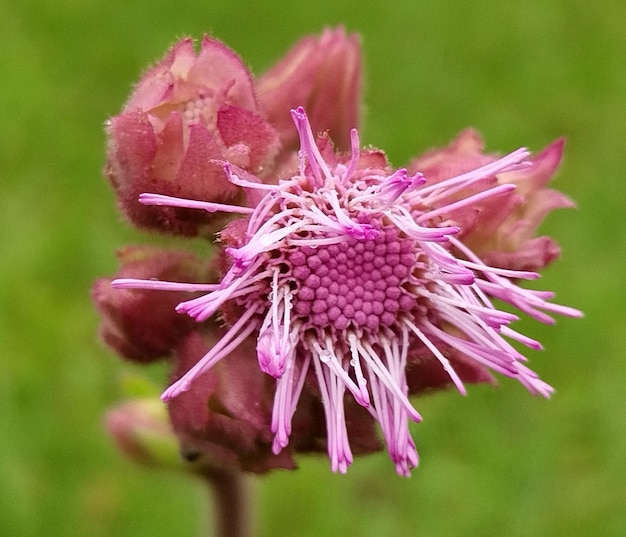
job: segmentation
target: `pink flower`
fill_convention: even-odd
[[[516,282],[538,278],[536,272],[491,266],[484,261],[479,247],[469,247],[468,239],[488,227],[513,230],[519,221],[535,226],[541,189],[554,160],[554,148],[532,160],[523,148],[496,160],[471,149],[463,159],[453,149],[449,168],[439,152],[413,164],[409,170],[392,170],[380,150],[361,150],[357,130],[351,131],[351,152],[347,155],[336,153],[327,137],[316,138],[302,107],[291,111],[301,143],[299,169],[291,176],[269,185],[233,163],[223,163],[229,182],[257,193],[252,207],[229,206],[221,209],[245,214],[222,231],[224,273],[216,286],[203,295],[179,303],[176,310],[200,322],[219,316],[228,323],[220,339],[198,359],[185,362],[185,370],[162,395],[172,406],[235,354],[247,355],[247,368],[254,353],[259,368],[275,384],[271,417],[272,449],[277,456],[294,441],[301,450],[312,430],[301,427],[300,420],[312,419],[314,401],[321,402],[326,424],[326,446],[333,471],[345,472],[353,457],[352,437],[369,438],[372,431],[367,424],[379,423],[396,472],[406,476],[419,460],[407,423],[422,420],[408,396],[432,386],[453,385],[464,395],[466,382],[490,381],[488,369],[519,380],[531,393],[549,396],[553,390],[525,365],[526,360],[508,341],[514,340],[536,350],[540,344],[510,327],[518,316],[495,308],[494,299],[499,299],[543,322],[552,322],[551,313],[577,317],[581,312],[551,303],[552,293],[525,289]],[[142,196],[142,203],[214,211],[215,204],[149,195]],[[167,289],[185,290],[185,284],[125,278],[113,281],[114,288]],[[518,191],[522,197],[495,226],[489,211]],[[375,442],[362,442],[363,453],[375,449]]]
[[[137,203],[138,194],[147,190],[167,195],[191,197],[198,200],[234,201],[241,191],[225,179],[220,165],[214,159],[226,159],[244,168],[257,172],[271,164],[279,149],[278,135],[272,127],[259,113],[251,75],[238,56],[219,41],[204,36],[198,56],[194,51],[192,39],[186,38],[177,43],[159,63],[145,73],[121,113],[108,122],[109,147],[106,172],[117,193],[121,208],[133,223],[141,227],[185,235],[197,235],[212,219],[210,215],[167,208],[148,208]]]
[[[142,362],[169,357],[172,385],[162,394],[184,458],[197,467],[232,467],[260,473],[276,468],[294,468],[293,453],[327,450],[334,471],[345,472],[354,455],[380,450],[381,433],[397,472],[406,476],[419,460],[407,423],[421,419],[408,396],[452,385],[465,394],[465,383],[494,382],[491,370],[517,379],[533,393],[549,396],[553,389],[523,364],[525,359],[508,341],[514,340],[536,350],[541,344],[511,328],[518,316],[496,309],[496,298],[548,324],[553,313],[577,317],[580,311],[550,303],[553,293],[523,289],[518,282],[539,277],[536,271],[560,255],[558,247],[550,237],[534,237],[538,226],[551,209],[573,206],[569,199],[545,186],[559,166],[564,142],[559,140],[534,157],[523,148],[503,157],[485,154],[479,134],[468,129],[444,149],[431,150],[404,169],[392,169],[381,150],[361,149],[356,129],[360,110],[361,62],[358,38],[340,28],[301,40],[277,65],[255,81],[238,56],[221,42],[205,37],[197,54],[190,39],[183,39],[142,78],[122,112],[108,122],[109,145],[106,172],[117,193],[120,207],[135,225],[157,231],[209,238],[218,229],[221,243],[209,264],[186,252],[136,247],[121,251],[118,278],[97,280],[92,295],[103,318],[102,336],[122,357]],[[137,452],[131,429],[137,418],[117,421],[116,437]]]
[[[347,138],[349,129],[356,126],[359,105],[360,55],[356,36],[349,37],[340,29],[326,31],[321,38],[308,37],[297,45],[284,60],[262,77],[256,86],[251,74],[238,56],[221,42],[205,36],[197,54],[191,39],[185,38],[175,44],[165,57],[143,75],[121,113],[107,121],[108,148],[106,173],[116,192],[121,209],[133,224],[143,228],[181,235],[209,234],[222,224],[212,208],[207,212],[160,206],[148,206],[138,203],[138,196],[143,192],[221,203],[240,203],[245,195],[241,188],[228,181],[218,161],[225,160],[264,179],[281,174],[278,168],[289,164],[297,134],[288,120],[288,103],[302,98],[315,111],[316,129],[328,129],[341,141]]]

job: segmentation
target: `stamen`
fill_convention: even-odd
[[[540,395],[546,398],[550,398],[552,394],[555,391],[553,387],[541,380],[536,375],[532,375],[533,372],[521,364],[517,364],[519,368],[518,380],[534,395]]]
[[[340,225],[343,232],[353,238],[361,240],[373,240],[379,235],[379,231],[369,224],[362,224],[355,222],[348,217],[343,210],[340,205],[336,190],[330,190],[324,197],[329,202]]]
[[[433,354],[441,364],[450,377],[452,381],[462,395],[467,395],[466,390],[460,378],[448,360],[437,348],[430,339],[409,320],[405,318],[404,322],[411,330],[426,346]]]
[[[508,327],[502,327],[500,330],[501,334],[512,339],[513,339],[534,350],[543,350],[541,343],[518,332]]]
[[[425,179],[422,173],[418,173],[409,177],[405,168],[396,170],[391,176],[383,176],[379,178],[380,183],[375,186],[367,188],[364,192],[353,201],[363,208],[367,204],[371,204],[371,210],[380,211],[387,209],[395,203],[404,194],[412,191],[425,183]]]
[[[521,148],[505,156],[498,160],[471,171],[462,174],[452,178],[421,188],[417,194],[419,194],[421,201],[424,205],[433,205],[438,201],[467,188],[477,181],[499,174],[518,170],[532,166],[532,163],[524,160],[531,154],[525,148]]]
[[[230,182],[235,185],[256,190],[267,191],[272,192],[277,190],[277,185],[263,183],[255,176],[243,169],[227,161],[221,160],[216,160],[215,163],[222,165],[227,176]]]
[[[327,432],[327,448],[332,470],[336,472],[345,473],[352,460],[352,455],[349,444],[345,420],[345,416],[343,404],[343,397],[345,385],[338,377],[334,375],[328,369],[322,368],[321,361],[313,359],[313,361],[325,413]]]
[[[497,310],[491,306],[487,306],[480,303],[468,293],[462,293],[454,294],[450,288],[441,286],[437,292],[431,292],[424,288],[419,291],[420,296],[428,297],[440,311],[449,306],[455,311],[465,311],[477,316],[490,326],[498,329],[511,322],[520,319],[514,314]],[[449,294],[445,292],[449,290]]]
[[[460,229],[456,226],[446,227],[426,227],[418,225],[412,216],[404,207],[399,206],[385,212],[386,216],[400,229],[409,236],[419,241],[440,242],[447,242],[449,236],[458,233]]]
[[[410,468],[416,467],[418,463],[418,455],[408,429],[408,417],[404,408],[387,390],[382,380],[373,375],[371,379],[371,388],[375,411],[374,415],[381,427],[388,449],[391,458],[395,465],[398,475],[410,476]]]
[[[540,276],[537,272],[531,271],[512,270],[508,269],[493,267],[480,263],[476,263],[460,259],[459,263],[464,266],[473,270],[487,273],[487,272],[508,278],[532,280],[538,279]]]
[[[366,393],[364,398],[362,386],[357,386],[350,377],[342,364],[343,358],[339,352],[333,348],[332,342],[327,336],[326,341],[327,348],[322,348],[315,339],[311,338],[309,340],[310,347],[319,361],[327,366],[333,374],[343,382],[353,395],[356,401],[362,406],[367,407],[369,404],[369,398]]]
[[[258,329],[258,323],[250,322],[254,316],[259,312],[258,308],[251,308],[245,311],[239,319],[217,343],[186,373],[178,380],[167,388],[160,397],[165,403],[190,388],[192,382],[198,377],[209,370],[223,358],[229,354],[236,348],[252,333]]]
[[[271,430],[275,435],[272,450],[276,455],[288,444],[291,431],[291,423],[307,374],[311,358],[310,353],[304,356],[304,363],[299,367],[295,360],[291,360],[286,363],[285,373],[276,381],[276,392],[274,402],[272,417]],[[297,369],[299,369],[299,376],[296,383],[294,381],[295,377]]]
[[[439,245],[435,243],[423,241],[421,244],[423,250],[436,265],[439,270],[448,271],[433,274],[433,280],[440,280],[455,285],[471,285],[475,280],[475,274],[471,271],[461,265],[457,259]]]
[[[139,289],[162,290],[190,292],[205,291],[213,291],[219,289],[219,284],[202,284],[186,283],[172,282],[157,280],[147,280],[127,278],[119,278],[111,282],[112,287],[119,289]]]
[[[305,170],[305,158],[307,163],[308,162],[317,182],[311,186],[320,186],[324,184],[324,180],[332,182],[332,176],[325,161],[319,151],[306,114],[303,107],[298,107],[291,110],[291,114],[296,126],[300,139],[301,146],[300,153],[300,177],[306,177]]]
[[[278,279],[279,271],[275,269],[273,279],[270,300],[271,306],[260,329],[257,344],[257,352],[259,364],[262,371],[276,378],[280,378],[284,374],[286,362],[294,359],[296,348],[298,326],[292,327],[290,322],[291,302],[292,297],[291,292],[287,286],[279,288]]]
[[[508,193],[516,189],[516,186],[512,184],[502,184],[457,201],[426,212],[417,218],[417,222],[424,223],[431,219],[444,214],[448,216],[455,211],[468,206],[473,205],[488,198],[496,197],[496,196]]]
[[[247,214],[251,214],[255,211],[253,208],[209,202],[190,200],[163,195],[150,193],[143,193],[139,195],[139,202],[146,205],[166,206],[193,209],[200,209],[212,213],[219,211],[224,212]]]
[[[343,179],[343,183],[346,184],[348,183],[357,167],[360,155],[360,142],[358,132],[354,127],[350,132],[351,148],[351,158],[348,166],[344,174]]]
[[[286,227],[275,229],[272,231],[264,233],[258,233],[245,245],[239,248],[226,247],[225,251],[233,258],[235,268],[237,272],[241,272],[248,268],[258,255],[276,248],[283,239],[296,231],[304,225],[303,221],[298,221]]]
[[[482,364],[508,377],[513,377],[517,375],[517,368],[513,357],[502,350],[489,346],[453,336],[435,326],[426,320],[424,327],[437,338],[446,343]]]
[[[272,273],[255,273],[262,262],[258,261],[247,269],[243,274],[236,276],[234,267],[225,275],[219,288],[201,297],[180,303],[175,309],[180,313],[185,313],[194,318],[197,322],[201,322],[207,319],[212,315],[228,300],[238,295],[251,293],[260,287],[256,284]]]
[[[408,400],[407,396],[403,393],[395,380],[391,376],[388,370],[382,362],[377,354],[368,341],[363,341],[357,343],[357,348],[360,354],[364,359],[371,373],[377,377],[385,386],[389,392],[399,401],[408,414],[411,419],[415,422],[421,421],[422,417],[415,409]]]
[[[346,335],[350,346],[351,358],[350,363],[355,373],[357,384],[360,394],[358,398],[355,396],[362,406],[369,407],[370,403],[369,393],[367,389],[367,380],[363,374],[356,343],[357,341],[357,337],[352,331]]]

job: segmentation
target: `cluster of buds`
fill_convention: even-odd
[[[142,78],[121,114],[108,121],[107,175],[116,192],[122,212],[139,228],[216,242],[204,260],[187,252],[143,247],[127,248],[120,253],[121,268],[115,278],[97,280],[92,295],[102,318],[101,336],[124,358],[142,363],[165,358],[171,363],[171,383],[162,395],[184,458],[212,465],[261,473],[273,468],[295,468],[294,453],[327,451],[333,471],[345,472],[355,455],[387,449],[398,473],[406,476],[419,462],[408,424],[422,420],[409,398],[429,390],[455,387],[464,395],[466,383],[495,382],[492,371],[519,380],[531,393],[549,396],[553,389],[525,365],[526,358],[509,342],[513,340],[535,350],[542,345],[510,327],[518,316],[497,308],[497,300],[549,324],[553,314],[580,316],[577,310],[551,303],[552,293],[523,288],[519,282],[538,278],[537,272],[560,255],[552,238],[534,236],[541,221],[553,209],[573,206],[567,197],[546,187],[560,163],[564,142],[559,139],[534,157],[523,148],[502,157],[485,153],[478,133],[464,130],[448,147],[432,150],[395,170],[380,150],[362,147],[357,130],[360,106],[361,62],[358,38],[338,29],[303,39],[265,75],[254,79],[236,53],[218,41],[205,37],[197,54],[190,39],[182,40]]]

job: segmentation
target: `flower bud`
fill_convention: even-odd
[[[189,293],[177,292],[159,292],[143,289],[114,289],[111,285],[112,279],[104,278],[96,280],[92,290],[92,297],[102,320],[100,331],[103,340],[123,357],[129,360],[140,362],[149,362],[167,356],[183,337],[197,325],[189,316],[177,314],[174,307],[182,300],[194,296]],[[121,266],[116,278],[138,279],[143,278],[157,278],[162,280],[196,282],[207,281],[209,271],[195,255],[187,252],[135,246],[122,249],[118,254]]]
[[[455,196],[459,200],[486,188],[510,184],[516,188],[446,213],[445,217],[462,229],[460,236],[466,245],[486,263],[494,266],[515,270],[536,270],[544,267],[559,256],[560,250],[555,241],[548,237],[534,237],[537,228],[550,211],[559,208],[574,207],[573,203],[563,194],[545,187],[546,183],[552,178],[560,163],[563,151],[564,141],[560,138],[538,154],[530,158],[527,167],[485,178],[481,183],[474,184],[472,188],[459,191]],[[499,157],[483,153],[483,140],[475,130],[466,129],[446,147],[432,150],[413,160],[408,167],[409,171],[423,173],[428,185],[439,183],[447,179],[496,161]],[[449,203],[451,198],[445,198],[445,204]]]
[[[306,110],[314,133],[327,131],[339,150],[348,150],[350,146],[350,130],[358,127],[359,121],[361,89],[361,55],[358,35],[346,35],[343,27],[327,29],[320,36],[308,36],[298,42],[283,59],[257,80],[256,86],[261,109],[280,134],[281,141],[285,149],[298,149],[298,133],[294,128],[289,110],[302,105]]]
[[[273,399],[272,381],[257,368],[254,340],[245,342],[222,361],[192,384],[190,389],[168,403],[170,420],[179,439],[183,457],[199,466],[240,469],[257,473],[263,473],[274,468],[294,469],[295,465],[288,449],[277,455],[271,452],[273,434],[270,429],[272,403]],[[172,381],[182,377],[218,340],[223,330],[213,327],[214,334],[201,335],[197,332],[190,333],[177,349]]]
[[[115,441],[121,452],[134,461],[144,465],[166,468],[178,468],[182,466],[176,437],[171,428],[164,405],[157,399],[136,399],[124,402],[107,412],[105,419],[106,428]]]
[[[250,73],[236,54],[222,43],[205,36],[196,56],[192,40],[187,38],[177,43],[162,60],[144,74],[121,113],[107,121],[108,152],[105,172],[115,189],[121,209],[132,222],[139,227],[176,234],[193,236],[202,233],[215,219],[215,215],[176,208],[140,205],[138,195],[144,192],[216,202],[234,201],[241,193],[239,188],[229,182],[221,161],[227,160],[240,167],[257,172],[270,165],[279,148],[277,133],[259,114]]]

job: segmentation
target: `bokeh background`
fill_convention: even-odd
[[[586,310],[584,320],[560,319],[555,328],[524,321],[521,328],[544,342],[547,350],[531,355],[531,366],[558,389],[552,401],[534,399],[514,382],[503,380],[500,387],[471,387],[467,399],[453,392],[430,396],[416,402],[426,421],[413,429],[423,462],[410,479],[398,478],[385,453],[356,461],[346,476],[331,475],[326,459],[301,459],[301,470],[268,475],[257,483],[259,536],[455,536],[459,535],[554,536],[623,536],[626,526],[626,340],[625,275],[626,3],[552,0],[461,2],[322,0],[242,1],[21,0],[0,4],[0,97],[0,536],[205,536],[211,514],[203,486],[184,475],[138,468],[118,454],[102,428],[102,413],[122,396],[121,380],[135,373],[96,340],[97,320],[88,296],[92,280],[116,271],[115,249],[125,244],[147,240],[119,219],[111,190],[102,177],[104,120],[118,111],[142,69],[160,56],[177,37],[210,32],[237,50],[256,73],[262,72],[301,36],[340,23],[362,35],[366,81],[363,141],[384,148],[397,166],[429,147],[444,144],[467,125],[483,132],[489,150],[505,152],[524,144],[537,151],[561,134],[567,137],[566,159],[554,185],[578,201],[579,210],[554,213],[542,229],[558,237],[565,253],[537,285],[558,291],[558,301]]]

